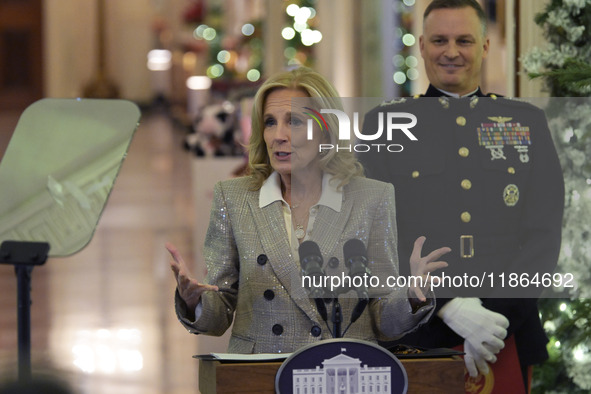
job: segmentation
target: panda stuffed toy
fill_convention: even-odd
[[[239,143],[239,134],[236,130],[237,119],[235,107],[230,101],[208,105],[203,108],[192,124],[191,131],[186,137],[184,143],[185,148],[199,157],[240,156],[243,152],[242,146]]]

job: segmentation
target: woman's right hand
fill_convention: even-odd
[[[422,287],[410,287],[411,294],[422,302],[426,301],[425,293],[432,288],[432,282],[440,279],[435,276],[431,276],[431,273],[439,269],[447,267],[449,263],[442,261],[435,261],[445,254],[452,250],[448,247],[444,247],[434,250],[426,256],[422,256],[422,247],[427,237],[421,236],[415,240],[415,241],[412,253],[410,259],[410,264],[411,276],[422,278]]]
[[[166,243],[165,247],[172,256],[172,261],[169,262],[177,283],[177,288],[181,297],[185,302],[190,310],[194,311],[200,300],[202,294],[206,291],[218,291],[218,287],[214,285],[201,284],[191,277],[186,264],[175,246],[171,243]]]

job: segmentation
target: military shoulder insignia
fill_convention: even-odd
[[[503,124],[508,122],[513,119],[511,118],[513,117],[505,117],[497,116],[495,117],[488,117],[489,120],[491,120],[496,123]]]
[[[505,99],[514,102],[516,102],[530,104],[528,101],[523,99],[524,98],[512,97],[502,97]]]
[[[386,106],[390,105],[403,103],[406,102],[406,98],[396,98],[390,101],[385,101],[380,104],[380,106]]]
[[[441,104],[443,108],[448,109],[449,107],[449,98],[445,97],[439,97],[438,100],[440,104]]]

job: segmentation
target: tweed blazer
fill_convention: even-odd
[[[287,234],[281,201],[276,201],[264,207],[259,208],[259,191],[249,191],[249,177],[243,177],[220,182],[215,186],[210,221],[205,242],[204,253],[208,271],[205,282],[219,286],[219,292],[205,292],[201,298],[202,310],[198,321],[191,321],[192,314],[177,293],[175,302],[177,315],[182,324],[193,334],[221,335],[233,324],[228,351],[235,353],[269,353],[292,352],[303,346],[332,337],[329,331],[331,303],[327,304],[329,315],[328,324],[322,321],[314,303],[301,283],[301,269],[292,252]],[[380,284],[369,288],[371,300],[361,317],[351,325],[345,336],[375,342],[379,339],[400,337],[428,320],[433,312],[434,298],[432,293],[430,304],[413,313],[407,298],[407,288],[387,286],[386,278],[398,276],[394,191],[392,184],[363,178],[354,178],[343,190],[341,211],[337,212],[323,205],[319,206],[310,239],[318,244],[324,260],[324,268],[327,276],[340,275],[347,270],[343,261],[343,244],[351,238],[360,239],[366,246],[371,274],[381,280]],[[343,311],[343,330],[347,325],[357,301],[354,290],[341,296],[340,301]]]

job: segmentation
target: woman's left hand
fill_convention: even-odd
[[[426,256],[422,257],[422,247],[427,237],[421,236],[415,241],[412,253],[410,259],[410,265],[411,275],[414,277],[420,277],[424,280],[421,281],[422,286],[411,286],[409,289],[410,296],[417,298],[422,302],[426,301],[425,293],[428,291],[434,278],[431,273],[439,269],[447,267],[449,265],[444,261],[436,261],[443,255],[451,251],[450,247],[444,247],[434,250]],[[439,279],[435,276],[435,280]]]

